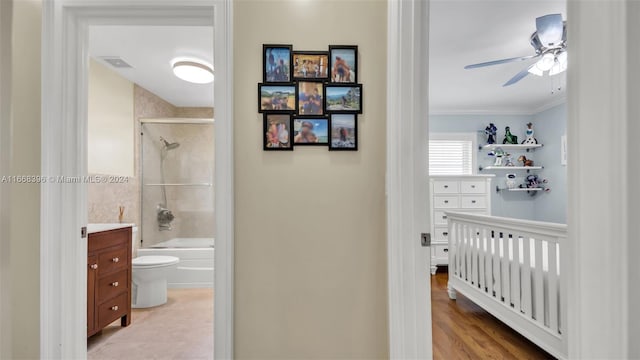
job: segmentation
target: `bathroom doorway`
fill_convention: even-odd
[[[170,205],[173,199],[196,199],[208,209],[209,217],[201,221],[209,232],[205,238],[216,238],[223,251],[216,253],[218,272],[205,274],[192,295],[177,297],[173,304],[183,317],[202,320],[204,312],[209,311],[208,322],[191,328],[191,333],[205,334],[206,340],[186,339],[182,346],[192,352],[176,353],[175,356],[214,358],[213,331],[217,331],[215,353],[217,358],[232,358],[232,333],[231,288],[233,280],[232,265],[232,145],[227,139],[232,138],[232,100],[230,86],[231,30],[229,24],[230,4],[226,1],[195,1],[185,4],[180,1],[156,0],[141,4],[125,0],[107,4],[89,3],[78,4],[64,0],[56,0],[43,4],[44,32],[53,36],[44,43],[43,57],[51,60],[43,65],[43,124],[43,153],[58,154],[66,161],[58,162],[43,158],[43,174],[68,174],[85,180],[76,185],[63,187],[52,184],[43,185],[42,250],[41,279],[42,308],[41,315],[41,357],[81,358],[87,355],[86,305],[87,301],[87,240],[80,236],[93,213],[93,221],[133,224],[134,235],[130,257],[135,258],[144,232],[142,207],[144,182],[141,166],[142,118],[199,118],[210,130],[207,140],[214,139],[208,159],[201,160],[210,164],[206,182],[211,195],[174,195],[169,184],[148,186],[166,190],[156,201],[174,216],[164,231],[177,228],[176,214],[189,212],[188,206]],[[150,65],[141,64],[133,57],[119,57],[111,51],[96,55],[91,54],[91,29],[107,27],[130,27],[209,28],[211,34],[206,40],[212,49],[208,63],[217,65],[215,83],[200,85],[193,91],[176,91],[175,86],[164,86],[179,95],[210,95],[210,106],[182,104],[153,83],[162,77],[148,77],[144,87],[139,85],[145,80],[124,76],[136,69],[152,70]],[[130,136],[117,133],[124,129],[108,122],[117,122],[117,116],[107,116],[96,130],[90,122],[90,69],[108,66],[114,69],[108,69],[131,83],[133,98],[147,90],[170,105],[163,108],[142,102],[151,111],[145,116],[132,116]],[[167,328],[166,323],[175,323],[176,318],[167,311],[161,311],[159,317],[146,328],[139,338],[154,338],[155,343],[145,344],[127,336],[128,346],[136,346],[137,350],[159,351],[158,345],[188,333],[186,324],[180,330]],[[189,149],[189,140],[166,135],[154,141],[166,158],[166,168],[174,166],[177,173],[183,174],[185,162],[169,165],[170,151]],[[188,46],[176,46],[174,57],[163,63],[170,73],[187,58],[198,58],[200,54],[189,53]],[[169,288],[167,307],[157,306],[140,311],[138,324],[153,317],[153,312],[169,309],[173,297]],[[135,41],[133,36],[114,45],[129,43],[143,52],[149,48],[149,42]],[[213,130],[213,89],[219,94],[216,109],[218,120],[215,134]],[[213,319],[213,276],[217,277],[215,326]],[[111,139],[107,141],[90,142],[92,132]],[[98,182],[91,179],[100,179],[102,196],[91,197]],[[114,165],[108,172],[92,168],[96,165]],[[131,324],[119,331],[134,329],[136,318],[134,311]],[[92,148],[94,154],[106,155],[100,161],[92,161]],[[168,43],[169,37],[160,35],[154,41]],[[153,113],[168,108],[176,111],[171,114]],[[107,218],[98,218],[103,204]],[[213,269],[213,263],[197,267]],[[59,130],[46,133],[46,126]],[[91,208],[88,200],[101,205]],[[67,304],[62,311],[52,311],[60,308],[60,304]],[[184,216],[183,224],[194,217]],[[156,211],[156,227],[161,226]],[[106,95],[123,94],[114,90]],[[213,191],[222,195],[214,198]],[[113,334],[108,342],[116,341]],[[142,54],[154,58],[152,53]],[[63,256],[46,256],[57,253]],[[116,188],[117,183],[127,183]]]

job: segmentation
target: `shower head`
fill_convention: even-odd
[[[167,141],[167,140],[162,137],[160,137],[160,141],[163,143],[165,151],[166,150],[172,150],[178,148],[180,145],[181,144],[177,142],[171,143]]]

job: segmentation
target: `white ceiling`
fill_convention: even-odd
[[[535,30],[535,19],[540,16],[553,13],[561,13],[566,21],[566,2],[562,0],[551,1],[511,0],[490,1],[484,0],[465,1],[437,0],[431,2],[430,15],[430,113],[483,113],[487,114],[512,113],[534,113],[564,101],[564,92],[566,73],[549,78],[530,75],[510,87],[501,87],[504,83],[525,67],[537,60],[531,60],[477,69],[465,70],[464,65],[506,58],[536,54],[529,43],[530,36]],[[563,90],[551,95],[552,85],[562,86]]]
[[[90,26],[89,55],[99,61],[125,78],[152,92],[175,106],[184,107],[213,107],[213,84],[193,84],[179,79],[172,74],[171,60],[176,57],[194,57],[213,64],[213,28],[202,26]],[[115,68],[101,60],[101,56],[119,56],[133,68]]]

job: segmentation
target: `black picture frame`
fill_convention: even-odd
[[[293,151],[293,140],[292,136],[293,130],[293,118],[292,114],[278,113],[263,113],[263,151]],[[288,139],[287,143],[284,143],[284,139]],[[281,126],[285,126],[283,130]],[[286,131],[286,136],[284,132],[284,131]]]
[[[330,67],[329,58],[329,51],[293,51],[292,64],[292,78],[295,80],[320,80],[329,81],[329,71]],[[311,63],[309,66],[309,60]]]
[[[326,116],[293,116],[293,147],[304,146],[323,146],[328,147],[329,143],[329,118]],[[309,123],[313,125],[310,131],[317,140],[316,142],[310,141],[301,141],[299,138],[301,128],[305,126],[305,123]]]
[[[257,95],[258,97],[258,113],[295,113],[298,108],[298,103],[297,84],[292,82],[288,83],[259,83]],[[280,94],[278,103],[274,105],[273,97],[277,95],[278,91]],[[282,104],[282,93],[288,94],[286,103]],[[263,96],[265,92],[269,92],[271,96]]]
[[[314,80],[305,80],[297,80],[297,102],[296,115],[301,116],[321,116],[325,115],[325,96],[324,91],[325,83],[322,81]]]
[[[289,83],[293,81],[292,73],[293,49],[292,45],[280,44],[263,44],[263,83]]]
[[[329,151],[358,151],[358,114],[331,114],[329,122]]]
[[[329,75],[331,83],[339,83],[354,84],[358,83],[358,47],[355,45],[330,45],[329,48]]]
[[[329,114],[333,113],[354,114],[362,114],[363,110],[363,99],[362,84],[350,84],[328,83],[324,87],[324,91],[325,113]]]

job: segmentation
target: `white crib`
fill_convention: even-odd
[[[567,356],[567,335],[561,326],[566,323],[566,279],[559,275],[563,274],[560,258],[567,235],[567,225],[522,220],[464,213],[447,212],[449,231],[449,297],[454,300],[459,292],[554,356],[564,360]]]

